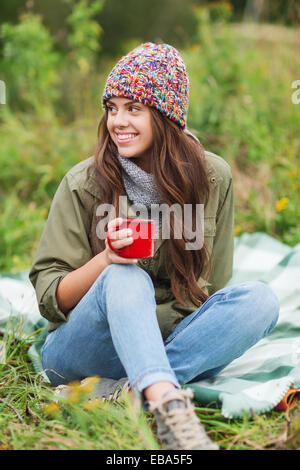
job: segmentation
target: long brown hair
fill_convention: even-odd
[[[151,171],[157,188],[162,200],[168,205],[179,204],[183,210],[184,204],[191,204],[194,210],[196,204],[207,204],[209,196],[209,184],[205,168],[205,154],[202,145],[195,139],[182,130],[176,123],[165,117],[154,108],[150,108],[151,112],[153,133],[153,143],[151,161]],[[198,250],[185,250],[185,237],[182,228],[182,238],[174,238],[174,217],[170,213],[170,239],[165,241],[167,253],[165,260],[171,260],[171,270],[170,264],[166,263],[167,271],[170,277],[172,293],[181,305],[185,306],[187,300],[197,307],[209,297],[200,287],[197,282],[201,274],[209,265],[209,258],[205,244]],[[110,136],[107,126],[107,109],[98,125],[98,140],[95,152],[94,164],[90,167],[96,169],[96,175],[103,202],[112,204],[119,216],[119,195],[125,194],[120,164],[116,156],[117,149]],[[94,242],[99,252],[105,250],[105,242],[95,235]],[[193,230],[195,226],[195,214],[193,209]]]

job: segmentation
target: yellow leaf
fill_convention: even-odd
[[[280,200],[276,201],[276,208],[277,212],[279,212],[283,211],[286,207],[289,201],[290,200],[286,197],[281,198]]]
[[[46,208],[42,208],[44,209],[41,209],[40,213],[43,217],[47,217],[48,213],[48,210]]]
[[[100,378],[99,376],[91,376],[82,380],[80,386],[80,390],[85,393],[89,393],[94,389],[95,385],[99,382]]]
[[[239,235],[242,231],[242,227],[239,225],[237,225],[234,229],[234,234],[235,236]]]
[[[58,403],[52,402],[44,408],[44,414],[51,414],[51,413],[59,410],[59,406]]]
[[[290,170],[289,172],[289,176],[293,179],[294,179],[296,178],[298,173],[297,170]]]
[[[99,398],[97,398],[89,400],[84,403],[83,407],[88,410],[92,410],[98,408],[103,404]]]

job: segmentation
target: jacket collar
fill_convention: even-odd
[[[83,183],[83,188],[98,199],[101,200],[101,196],[99,188],[97,182],[96,174],[96,170],[93,168],[90,174],[90,177],[85,179]],[[212,180],[212,178],[214,182],[219,183],[222,178],[222,177],[217,174],[216,171],[209,158],[210,152],[205,151],[206,159],[207,176]],[[92,162],[93,157],[90,157],[90,161]]]
[[[85,179],[83,183],[83,188],[99,200],[101,200],[100,192],[96,177],[96,170],[93,168],[90,174],[90,177]],[[222,178],[222,177],[217,174],[216,171],[209,158],[210,152],[205,152],[206,156],[206,161],[207,175],[210,181],[215,184],[218,184]],[[131,218],[135,217],[135,213],[132,209],[128,197],[122,199],[123,206],[121,208],[122,213],[127,214],[127,218]],[[165,241],[165,239],[162,239],[162,229],[160,229],[159,238],[155,240],[155,254],[160,247]]]

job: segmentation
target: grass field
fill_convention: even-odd
[[[155,423],[151,414],[142,412],[129,394],[123,394],[121,400],[115,403],[107,402],[103,403],[96,400],[87,400],[85,392],[80,394],[74,383],[74,391],[68,400],[57,399],[52,390],[33,370],[27,355],[29,340],[16,340],[14,335],[7,335],[4,339],[6,346],[6,358],[0,369],[1,388],[0,399],[0,450],[7,450],[126,450],[158,450],[162,449],[155,437]],[[223,417],[218,409],[208,408],[196,408],[197,413],[212,438],[220,444],[221,448],[229,450],[266,450],[299,449],[300,411],[297,407],[292,410],[284,412],[271,412],[264,415],[255,415],[237,420],[229,420]]]
[[[182,51],[190,74],[191,90],[188,126],[196,132],[206,148],[219,154],[231,164],[234,178],[236,214],[235,219],[235,233],[263,231],[291,246],[300,242],[300,139],[300,104],[292,104],[292,82],[300,78],[300,31],[273,25],[217,27],[203,22],[199,32],[199,42],[189,49]],[[84,98],[84,106],[73,98],[80,76],[75,74],[68,90],[63,80],[57,84],[58,93],[66,102],[46,102],[41,109],[30,112],[5,106],[0,106],[0,239],[0,270],[14,272],[29,268],[46,220],[51,201],[60,180],[70,167],[93,153],[97,126],[101,113],[99,98],[106,74],[111,64],[106,63],[102,73],[82,82],[80,92]],[[55,403],[52,390],[33,369],[27,355],[28,346],[35,338],[19,339],[16,334],[3,331],[0,340],[0,449],[162,449],[155,437],[155,424],[150,414],[140,412],[130,398],[124,395],[120,404],[88,402],[84,394],[71,401]],[[230,450],[263,449],[298,449],[300,445],[300,408],[298,404],[294,409],[286,412],[272,412],[236,420],[229,420],[223,417],[218,409],[197,408],[197,412],[210,435],[222,448]],[[70,77],[70,70],[62,68],[59,77]],[[69,117],[63,112],[64,106],[68,109]]]

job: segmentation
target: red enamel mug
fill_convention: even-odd
[[[112,246],[110,238],[110,234],[115,230],[115,228],[108,230],[107,237],[107,241],[109,246],[113,251],[117,252],[119,256],[126,258],[131,258],[135,259],[144,258],[152,258],[154,254],[155,232],[155,221],[151,219],[135,219],[123,219],[122,223],[118,226],[118,230],[129,228],[132,230],[132,235],[130,235],[133,239],[131,244],[120,249],[116,249]]]

